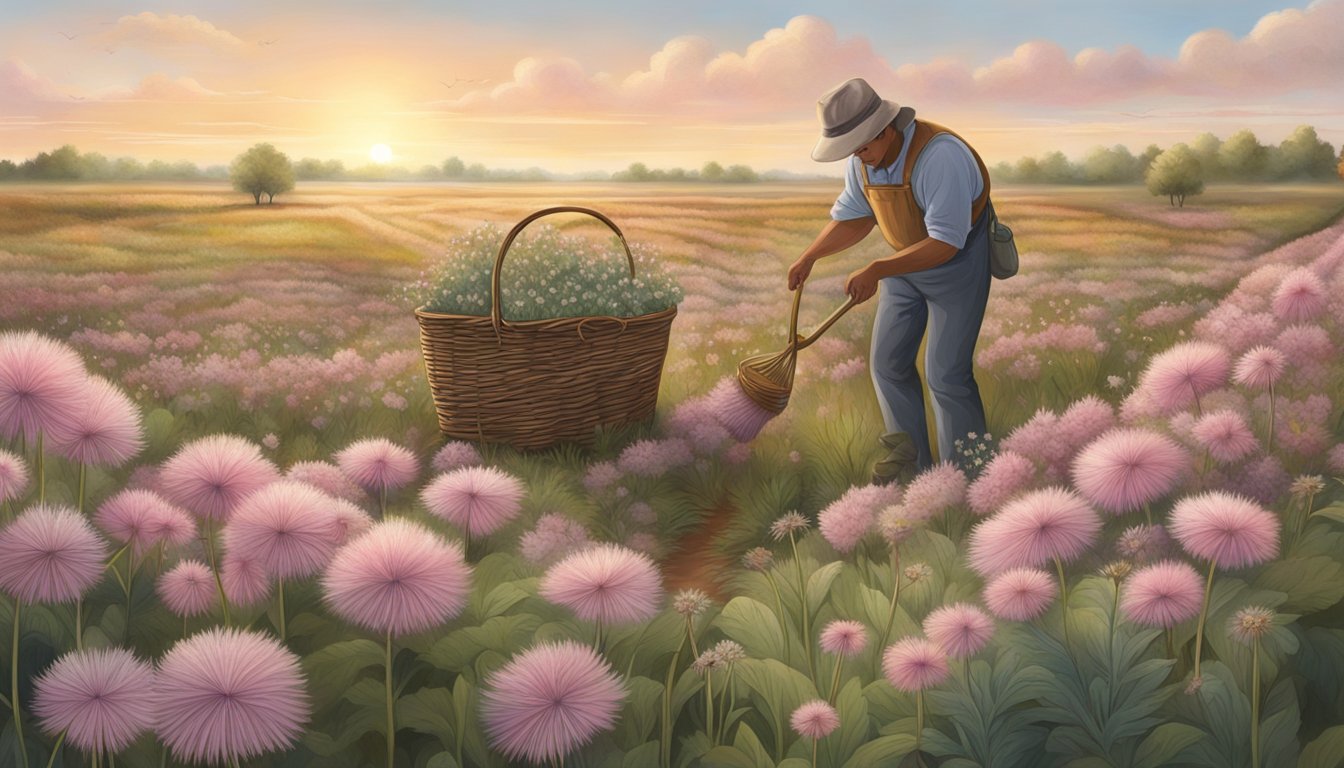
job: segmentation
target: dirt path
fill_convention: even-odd
[[[724,505],[710,512],[702,524],[681,539],[679,549],[669,556],[663,567],[665,587],[670,594],[682,589],[697,588],[704,590],[717,602],[721,604],[732,597],[727,588],[733,562],[729,558],[718,554],[714,541],[736,512],[732,506]]]

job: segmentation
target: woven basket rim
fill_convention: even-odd
[[[631,322],[646,319],[659,318],[677,313],[678,305],[674,303],[666,309],[656,312],[630,316],[602,315],[587,315],[564,317],[545,318],[536,320],[519,321],[502,320],[505,327],[527,327],[543,325],[553,326],[558,323],[571,322],[575,323],[593,319]],[[420,307],[414,310],[415,317],[430,319],[480,320],[490,324],[491,315],[468,315],[432,312]]]

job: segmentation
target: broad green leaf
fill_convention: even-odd
[[[1320,736],[1304,747],[1297,763],[1297,768],[1341,768],[1344,764],[1344,724],[1326,729]]]
[[[699,764],[708,768],[760,768],[754,757],[736,746],[721,745],[712,748],[702,756]]]
[[[780,659],[785,655],[780,626],[772,610],[754,599],[740,596],[732,599],[723,609],[715,621],[716,625],[730,638],[741,644],[752,658]]]
[[[426,764],[426,768],[461,768],[455,759],[453,754],[445,751],[437,754],[430,758]]]
[[[317,651],[304,659],[303,663],[310,688],[319,704],[336,698],[356,680],[364,669],[375,666],[382,667],[385,662],[385,651],[383,647],[367,638],[335,643]]]
[[[1334,558],[1324,555],[1319,555],[1308,558],[1284,560],[1272,563],[1264,569],[1254,583],[1255,588],[1285,593],[1287,598],[1280,608],[1284,611],[1298,613],[1309,613],[1322,611],[1334,605],[1344,598],[1344,566]]]
[[[734,739],[734,746],[738,749],[752,758],[755,768],[774,768],[774,761],[752,728],[744,723],[738,727]]]
[[[830,591],[831,585],[844,566],[844,562],[836,561],[827,564],[814,571],[808,576],[806,592],[807,603],[810,614],[814,617]]]
[[[450,749],[454,746],[455,732],[455,717],[452,692],[445,688],[427,688],[400,696],[395,705],[397,726],[437,736],[445,749]]]
[[[536,578],[520,581],[506,582],[495,587],[484,598],[481,602],[478,617],[483,621],[503,614],[519,602],[526,599],[535,593]],[[520,585],[529,585],[533,587],[531,591]]]
[[[1335,502],[1314,512],[1311,517],[1314,519],[1318,517],[1338,523],[1344,524],[1344,502]]]
[[[660,757],[659,749],[661,745],[656,741],[648,741],[629,751],[624,755],[622,763],[623,768],[644,768],[657,765]]]
[[[486,650],[504,653],[528,645],[541,622],[540,618],[527,614],[498,616],[485,620],[482,625],[457,629],[435,643],[423,657],[427,662],[442,670],[455,671],[470,668],[479,654]]]
[[[1152,765],[1162,765],[1171,761],[1183,750],[1203,737],[1203,731],[1196,727],[1180,723],[1165,723],[1156,727],[1140,744],[1135,756],[1135,765],[1141,766]]]
[[[620,721],[618,742],[631,748],[642,743],[652,735],[659,722],[664,688],[662,684],[648,678],[636,676],[626,680],[626,696],[624,708]]]
[[[867,703],[863,696],[861,682],[856,678],[851,678],[842,688],[836,699],[835,706],[840,719],[840,728],[828,737],[825,747],[829,753],[838,757],[836,764],[843,764],[872,736]]]
[[[845,768],[879,768],[896,765],[904,757],[915,750],[915,738],[913,734],[893,734],[879,737],[863,745],[843,764]]]

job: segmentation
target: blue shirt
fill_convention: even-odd
[[[911,180],[915,202],[924,213],[924,223],[929,236],[961,250],[973,225],[970,219],[971,203],[983,192],[984,184],[978,165],[966,144],[949,134],[942,134],[930,140],[916,161]],[[859,159],[852,155],[848,160],[844,189],[831,209],[831,218],[840,221],[874,216],[873,212],[863,192],[863,181]],[[873,184],[902,184],[907,152],[911,143],[915,127],[914,120],[904,130],[903,145],[894,163],[886,168],[869,168],[869,181]]]

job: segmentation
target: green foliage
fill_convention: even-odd
[[[1195,695],[1178,694],[1174,701],[1174,719],[1200,727],[1204,734],[1180,753],[1182,764],[1211,768],[1244,768],[1250,765],[1250,736],[1251,704],[1242,687],[1246,684],[1238,680],[1227,666],[1218,662],[1207,662],[1203,669],[1203,684]],[[1298,751],[1297,732],[1300,721],[1297,697],[1291,680],[1282,680],[1269,691],[1261,710],[1261,766],[1286,766],[1295,764]]]
[[[1204,186],[1204,172],[1196,154],[1186,144],[1177,144],[1158,156],[1148,170],[1145,177],[1147,187],[1150,193],[1156,196],[1169,196],[1172,206],[1183,205],[1186,196],[1202,193]]]
[[[294,186],[294,173],[293,168],[287,156],[268,143],[261,143],[254,146],[234,160],[230,168],[230,178],[234,189],[253,195],[255,201],[258,205],[263,194],[269,204],[275,195],[292,190]]]
[[[1049,733],[1048,729],[1037,724],[1039,714],[1032,705],[1039,699],[1045,700],[1056,679],[1041,666],[1025,665],[1019,653],[1011,648],[1001,652],[993,665],[981,660],[970,662],[970,680],[961,677],[925,694],[931,710],[944,718],[954,728],[954,735],[935,728],[926,729],[925,748],[933,755],[945,758],[959,758],[984,768],[1026,768],[1037,764]]]

